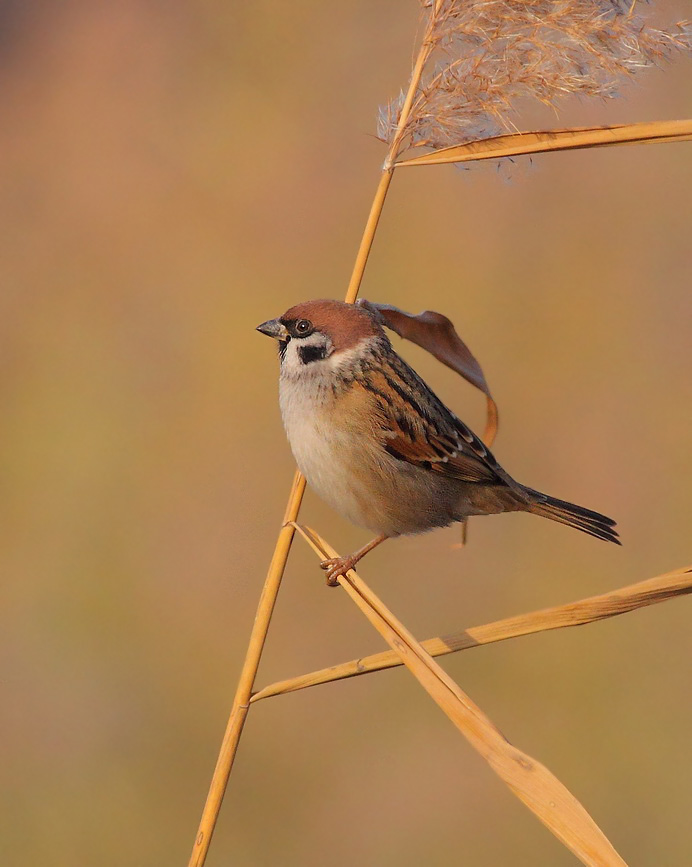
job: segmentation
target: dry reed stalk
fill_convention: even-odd
[[[248,711],[255,679],[271,618],[294,535],[293,523],[298,517],[306,483],[300,473],[296,472],[286,508],[284,519],[261,594],[255,619],[239,682],[190,858],[187,867],[200,867],[204,865]],[[401,137],[395,132],[380,178],[359,248],[345,298],[347,303],[355,303],[394,170],[394,161]],[[432,49],[432,34],[435,18],[431,15],[414,66],[407,94],[400,115],[402,134],[423,69]]]
[[[295,531],[293,523],[297,517],[305,486],[305,479],[296,471],[282,526],[260,598],[250,639],[231,711],[212,778],[189,863],[190,867],[204,864],[247,714],[255,678],[287,559]]]
[[[433,659],[413,636],[353,570],[338,579],[339,583],[417,680],[513,793],[536,815],[543,824],[588,867],[626,867],[625,863],[582,805],[547,768],[508,742],[494,724]],[[297,529],[320,559],[338,557],[338,553],[313,530],[296,525]]]
[[[692,566],[689,566],[606,593],[585,598],[578,601],[507,618],[440,637],[431,638],[421,642],[422,646],[433,658],[522,636],[597,622],[674,598],[692,593]],[[313,686],[393,668],[402,665],[401,659],[394,651],[385,651],[270,684],[252,695],[251,703]]]

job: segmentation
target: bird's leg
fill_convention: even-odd
[[[339,558],[327,559],[321,562],[320,567],[326,571],[326,582],[328,586],[337,586],[339,577],[344,575],[358,563],[366,554],[388,538],[385,534],[381,534],[373,539],[363,547],[345,558]]]

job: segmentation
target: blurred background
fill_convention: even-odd
[[[294,469],[278,413],[276,349],[253,328],[301,299],[343,296],[385,151],[374,135],[376,109],[406,83],[420,6],[412,0],[201,2],[1,2],[0,6],[0,102],[2,291],[0,295],[2,618],[0,823],[4,864],[17,866],[186,864]],[[363,296],[416,312],[428,306],[449,315],[480,360],[501,409],[497,457],[520,481],[617,517],[625,545],[620,550],[555,524],[515,514],[471,522],[469,548],[457,551],[458,529],[391,542],[369,556],[361,573],[420,639],[612,589],[692,561],[690,144],[631,147],[538,157],[512,168],[401,170],[396,176],[363,286]],[[273,699],[257,706],[250,717],[207,864],[298,865],[570,865],[577,862],[511,795],[406,672],[398,670]],[[583,801],[627,861],[640,867],[687,864],[692,848],[690,602],[682,599],[596,625],[526,638],[445,658],[444,665],[512,741],[548,766]],[[314,556],[298,542],[291,556],[258,680],[258,685],[382,649],[381,641],[342,592],[326,589]],[[611,104],[566,103],[557,125],[681,118],[692,113],[689,58],[646,73]],[[467,422],[482,427],[483,398],[421,351],[406,344],[401,351]],[[344,553],[367,540],[308,493],[302,515]],[[529,109],[522,127],[556,125],[555,117]],[[655,4],[666,20],[684,16],[685,1]]]

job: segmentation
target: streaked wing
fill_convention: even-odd
[[[513,488],[520,488],[500,466],[478,437],[446,407],[410,366],[394,353],[389,353],[376,364],[370,367],[357,378],[358,383],[374,395],[380,410],[383,448],[394,457],[425,469],[467,482],[508,485]]]

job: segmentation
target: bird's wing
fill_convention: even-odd
[[[443,404],[418,375],[397,355],[393,353],[386,362],[368,370],[359,380],[361,385],[372,393],[378,405],[382,446],[390,454],[398,459],[431,471],[466,482],[507,485],[512,488],[521,488],[501,467],[479,438]]]

